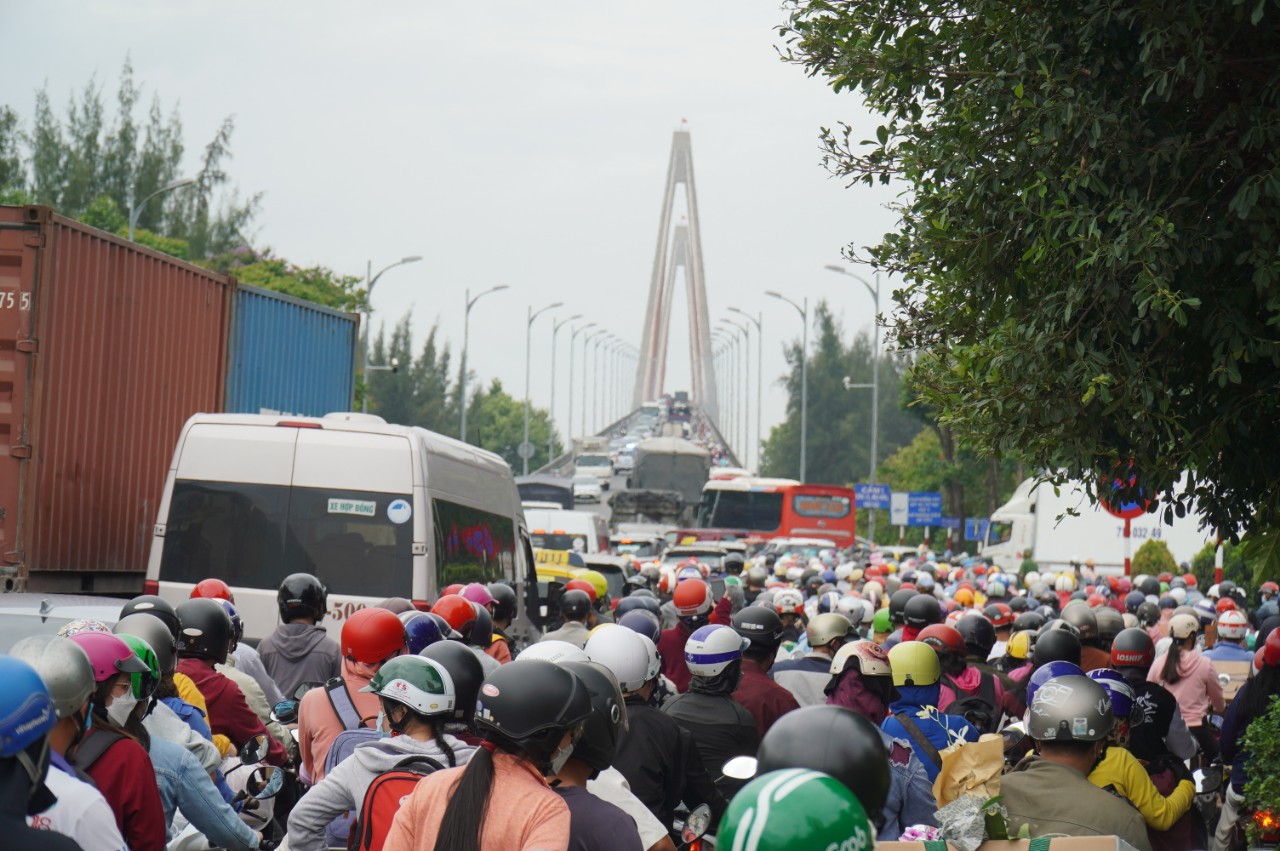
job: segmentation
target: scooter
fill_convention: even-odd
[[[279,847],[273,836],[283,835],[269,813],[259,826],[250,821],[246,814],[252,814],[255,809],[250,802],[265,802],[275,797],[283,787],[286,772],[278,767],[260,765],[252,769],[245,786],[234,798],[233,805],[242,803],[249,804],[242,812],[242,816],[251,827],[263,834],[258,848],[268,851]],[[188,824],[167,844],[167,851],[216,851],[205,836],[196,829],[194,825]]]

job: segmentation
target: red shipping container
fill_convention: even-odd
[[[192,414],[222,410],[233,280],[55,214],[49,207],[0,207],[0,590],[22,589],[97,592],[139,591],[146,565],[152,529],[170,457],[184,421]]]

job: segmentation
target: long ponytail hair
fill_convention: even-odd
[[[434,851],[480,851],[480,839],[485,820],[495,773],[492,751],[493,743],[486,740],[468,762],[460,779],[455,786],[442,818]]]
[[[1195,639],[1195,632],[1186,638],[1172,640],[1166,655],[1165,662],[1161,672],[1161,678],[1165,683],[1173,684],[1183,679],[1179,669],[1182,653]]]

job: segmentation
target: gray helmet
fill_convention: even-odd
[[[1108,647],[1118,633],[1125,628],[1123,615],[1119,611],[1107,606],[1100,606],[1094,612],[1098,629],[1098,637],[1103,644]]]
[[[87,654],[79,645],[69,639],[51,635],[40,635],[22,639],[9,651],[9,655],[24,661],[34,668],[50,693],[58,719],[70,717],[83,707],[95,689],[94,671]],[[163,624],[154,618],[150,618],[164,629]]]
[[[1050,679],[1037,689],[1028,713],[1028,736],[1039,741],[1059,741],[1096,742],[1105,739],[1112,727],[1114,720],[1109,697],[1102,687],[1086,676],[1069,675]]]
[[[132,635],[145,641],[154,651],[161,674],[165,675],[173,673],[176,667],[176,643],[164,622],[149,614],[138,612],[124,617],[113,626],[112,632],[117,635]]]
[[[1074,602],[1064,608],[1061,615],[1062,620],[1074,626],[1082,643],[1094,640],[1098,637],[1098,626],[1096,616],[1093,610],[1087,605]]]
[[[747,577],[749,582],[754,585],[763,586],[768,577],[768,572],[762,567],[758,566],[754,566],[747,571]]]

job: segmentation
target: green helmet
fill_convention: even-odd
[[[148,668],[147,673],[134,673],[130,674],[133,696],[139,700],[146,700],[152,695],[159,684],[161,677],[158,657],[148,642],[137,636],[126,634],[122,634],[118,636]]]
[[[421,715],[437,715],[453,713],[456,701],[456,690],[451,676],[446,668],[434,660],[419,656],[398,656],[384,663],[362,692],[372,692],[383,698],[401,703]]]
[[[836,849],[840,851],[863,851],[874,847],[875,831],[857,798],[844,784],[824,773],[800,768],[792,768],[768,772],[750,782],[733,799],[726,810],[716,835],[716,846],[739,851],[788,851],[799,848]]]
[[[891,627],[890,615],[887,608],[881,608],[874,613],[872,624],[873,632],[880,633],[886,633],[890,631]]]

